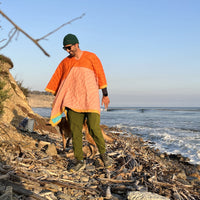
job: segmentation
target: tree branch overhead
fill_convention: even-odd
[[[65,23],[49,33],[38,39],[35,39],[33,38],[22,29],[18,26],[6,15],[5,14],[5,13],[0,10],[0,14],[5,18],[6,18],[6,20],[10,22],[14,27],[10,32],[8,36],[8,41],[4,45],[0,47],[0,50],[6,47],[10,42],[14,36],[16,34],[20,32],[24,34],[27,37],[34,43],[39,47],[46,56],[50,56],[39,43],[39,41],[44,39],[50,35],[54,33],[66,25],[70,24],[75,21],[82,18],[85,14],[84,12],[82,15],[71,20],[66,23]],[[5,41],[7,39],[2,39],[1,38],[0,43]],[[14,28],[14,32],[13,30]]]

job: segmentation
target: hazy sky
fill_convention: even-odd
[[[34,38],[36,39],[41,37],[74,18],[78,17],[85,13],[84,17],[64,27],[49,37],[45,40],[40,41],[40,45],[50,54],[50,57],[45,56],[41,50],[31,41],[21,33],[13,38],[12,42],[5,48],[0,53],[11,58],[14,64],[14,68],[10,71],[17,80],[23,81],[23,85],[33,90],[38,90],[43,91],[60,61],[69,54],[62,49],[63,37],[69,33],[75,34],[79,39],[81,49],[96,53],[101,60],[107,77],[109,94],[111,101],[111,106],[200,106],[200,0],[79,0],[1,0],[0,9],[7,15],[21,28]],[[0,40],[6,38],[12,26],[0,15]]]

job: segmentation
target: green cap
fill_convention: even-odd
[[[73,45],[77,43],[79,43],[79,42],[76,36],[72,34],[68,34],[64,37],[63,42],[64,47],[66,45],[72,44]]]

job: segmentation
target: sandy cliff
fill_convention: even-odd
[[[54,96],[52,95],[39,94],[35,94],[31,93],[30,95],[29,93],[28,99],[27,97],[29,105],[33,108],[36,107],[40,107],[51,108],[54,98]]]
[[[56,132],[55,128],[53,128],[50,126],[46,126],[47,123],[44,118],[37,114],[33,112],[33,111],[27,99],[21,90],[18,86],[15,80],[9,71],[12,67],[11,65],[2,61],[0,61],[0,70],[1,68],[0,75],[0,79],[7,84],[5,85],[4,90],[8,89],[9,91],[9,96],[10,96],[4,103],[4,112],[2,116],[0,116],[0,120],[5,123],[10,124],[15,127],[18,127],[19,123],[26,117],[35,119],[35,131],[45,131],[43,130]]]

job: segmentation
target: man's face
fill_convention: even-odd
[[[73,44],[68,44],[70,45],[66,45],[62,48],[65,50],[69,53],[71,57],[74,57],[77,51],[77,44],[71,45]]]

